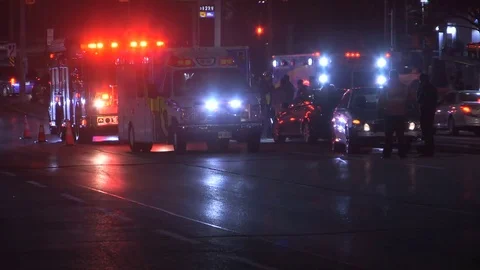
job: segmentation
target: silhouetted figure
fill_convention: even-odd
[[[430,83],[428,75],[424,74],[421,74],[420,79],[420,83],[419,87],[417,91],[417,101],[419,105],[420,111],[420,120],[422,135],[425,145],[423,151],[422,156],[434,156],[434,119],[437,103],[438,97],[438,93],[436,88]]]

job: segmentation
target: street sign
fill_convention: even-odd
[[[52,43],[54,39],[54,30],[53,28],[49,28],[48,30],[47,28],[47,39],[46,41],[48,46],[50,46]]]
[[[9,58],[13,58],[16,57],[16,44],[14,43],[11,43],[7,44],[7,54]]]
[[[199,8],[199,17],[202,18],[214,18],[215,16],[215,6],[213,5],[200,5]]]
[[[35,0],[25,0],[25,2],[27,5],[31,5],[35,4]]]

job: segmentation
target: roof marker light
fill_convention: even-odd
[[[112,48],[118,48],[118,43],[116,42],[112,42],[111,45]]]
[[[140,44],[141,47],[147,47],[147,41],[141,41]]]
[[[130,47],[133,47],[134,48],[138,46],[138,43],[135,41],[131,41],[130,43]]]

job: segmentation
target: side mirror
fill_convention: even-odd
[[[160,96],[159,91],[158,93],[156,86],[154,84],[150,84],[147,86],[148,96],[150,98],[156,98]]]

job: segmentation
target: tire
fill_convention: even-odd
[[[256,153],[260,151],[261,139],[261,134],[256,134],[250,136],[247,141],[247,151],[250,153]]]
[[[333,141],[332,144],[332,152],[335,153],[342,153],[342,154],[346,152],[346,146],[345,144]]]
[[[77,131],[78,136],[77,141],[81,144],[87,144],[92,143],[93,139],[93,135],[92,132],[87,129],[78,129],[78,133]]]
[[[134,153],[140,152],[141,150],[141,148],[139,144],[135,142],[135,134],[134,129],[131,125],[129,128],[129,134],[128,138],[130,150]]]
[[[153,145],[153,143],[143,143],[142,145],[141,143],[140,149],[141,147],[141,151],[146,153],[151,152]]]
[[[285,143],[286,141],[286,137],[281,135],[280,136],[280,131],[278,126],[276,124],[273,129],[272,135],[274,142],[275,143],[279,144],[281,143]]]
[[[455,121],[452,116],[448,120],[448,130],[450,135],[453,136],[457,136],[459,135],[459,131],[456,127],[455,125]]]
[[[186,140],[178,133],[176,131],[173,135],[173,142],[174,152],[180,154],[186,153],[187,149],[187,144]]]
[[[305,142],[309,144],[313,144],[317,142],[318,138],[312,135],[311,132],[310,123],[306,122],[303,126],[302,130],[302,134],[304,142]]]

